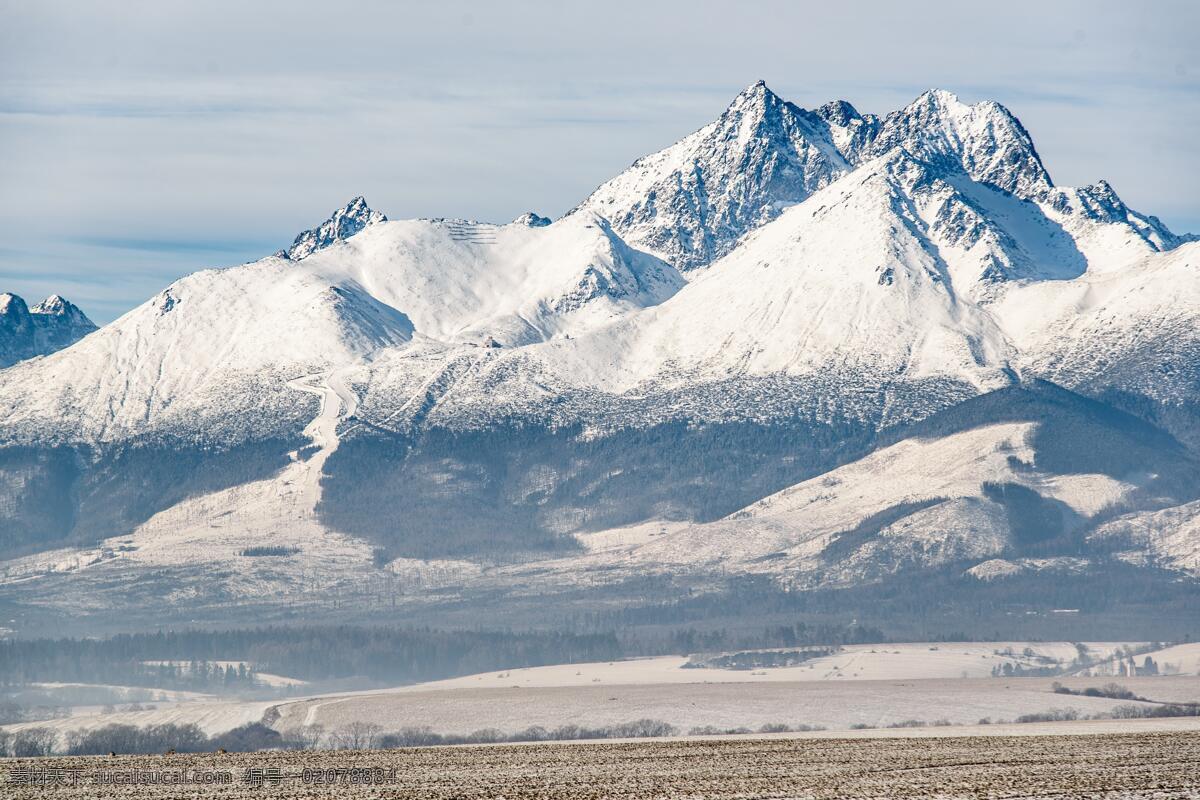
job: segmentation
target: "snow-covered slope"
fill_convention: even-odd
[[[1116,507],[1163,506],[1183,482],[1185,498],[1196,491],[1193,460],[1155,440],[1154,432],[1131,427],[1133,420],[1046,384],[1004,389],[942,413],[914,427],[901,441],[883,446],[864,457],[770,495],[722,519],[704,524],[654,530],[655,536],[624,540],[607,533],[581,535],[602,570],[632,560],[648,570],[666,568],[724,570],[775,575],[787,584],[802,587],[870,581],[904,570],[986,561],[998,557],[1079,555],[1081,537]],[[1154,544],[1163,564],[1195,571],[1195,549],[1181,552],[1195,509],[1185,506],[1158,512],[1174,519],[1172,536]],[[1141,519],[1122,520],[1102,526],[1092,539],[1137,529],[1131,548],[1145,543],[1153,524]],[[1090,441],[1090,452],[1080,452],[1079,441]]]
[[[1186,243],[1168,252],[1151,254],[1119,270],[1096,270],[1071,281],[1032,283],[1008,293],[995,309],[1018,353],[1021,368],[1075,389],[1098,394],[1111,387],[1169,404],[1196,403],[1200,381],[1200,243]]]
[[[826,549],[842,545],[834,566],[850,574],[855,566],[861,571],[902,563],[904,556],[929,563],[986,557],[1003,551],[1009,540],[1002,507],[984,497],[980,487],[984,481],[1006,481],[1014,478],[1007,456],[1028,457],[1029,424],[994,425],[930,441],[905,441],[766,498],[725,519],[657,539],[636,549],[633,557],[653,564],[670,563],[729,567],[805,577],[825,567],[821,556]],[[877,518],[876,529],[856,537],[855,530]],[[870,550],[877,558],[868,559],[860,550]]]
[[[712,378],[745,375],[844,373],[864,380],[846,384],[846,391],[871,391],[886,381],[944,377],[978,386],[996,384],[1008,357],[1005,340],[991,319],[957,295],[957,286],[904,193],[898,174],[924,167],[901,153],[872,163],[819,192],[761,228],[665,304],[579,344],[601,380],[629,386],[669,371]],[[597,364],[616,351],[623,357],[615,369]]]
[[[149,430],[175,430],[187,437],[252,437],[272,434],[288,423],[312,417],[311,404],[286,388],[286,380],[339,363],[349,363],[380,347],[408,342],[413,332],[410,320],[351,281],[333,283],[277,257],[229,270],[206,270],[181,279],[146,303],[72,347],[37,362],[16,365],[0,385],[0,412],[6,439],[110,441]]]
[[[1152,564],[1200,575],[1200,500],[1169,508],[1155,511],[1141,511],[1123,515],[1099,527],[1091,537],[1098,543],[1120,549],[1126,557],[1138,562],[1145,560]]]
[[[865,163],[753,231],[666,302],[574,339],[499,354],[457,380],[453,401],[441,402],[433,418],[473,418],[472,397],[503,405],[507,412],[539,416],[547,391],[570,399],[552,406],[559,422],[598,419],[628,407],[633,399],[671,396],[670,401],[633,412],[645,419],[665,419],[684,402],[693,418],[714,419],[782,417],[810,407],[883,424],[924,415],[971,395],[1011,382],[1021,369],[1095,392],[1117,387],[1140,392],[1163,362],[1137,356],[1149,346],[1174,353],[1182,393],[1197,384],[1179,354],[1200,351],[1193,337],[1200,302],[1170,303],[1167,291],[1145,291],[1145,284],[1180,286],[1187,297],[1200,289],[1200,277],[1191,266],[1191,243],[1164,253],[1117,223],[1086,222],[971,179],[957,164],[939,167],[899,149]],[[1098,297],[1099,287],[1112,284],[1114,303],[1130,321],[1117,334],[1073,311],[1080,296]],[[1117,356],[1129,373],[1087,362],[1098,345],[1105,351],[1125,344],[1132,350]],[[1144,331],[1168,326],[1178,334],[1150,345],[1132,330],[1139,324]],[[735,381],[776,381],[772,387],[705,389]],[[1060,366],[1063,348],[1081,357],[1070,376]],[[1090,385],[1074,375],[1102,368],[1107,378]],[[1095,237],[1075,239],[1066,225],[1086,230]],[[1081,332],[1066,332],[1059,310]],[[1121,237],[1124,252],[1103,242]]]
[[[276,257],[225,270],[208,270],[189,276],[78,345],[42,363],[18,366],[0,386],[0,421],[5,439],[110,440],[152,430],[170,430],[189,436],[218,434],[239,439],[297,430],[312,413],[309,402],[286,385],[294,377],[353,365],[382,349],[403,346],[416,336],[424,348],[466,345],[512,346],[580,333],[637,308],[663,301],[684,283],[677,273],[663,262],[627,247],[601,218],[582,213],[550,226],[492,225],[437,220],[374,223],[349,240],[334,242],[297,261]]]
[[[8,293],[0,294],[0,369],[22,360],[51,353],[69,346],[97,328],[78,307],[57,295],[52,295],[31,308],[18,296]]]
[[[560,336],[575,336],[636,309],[663,302],[684,284],[677,272],[660,260],[630,248],[614,233],[606,220],[594,214],[577,214],[551,225],[535,225],[521,219],[505,226],[457,220],[413,220],[374,225],[348,241],[307,258],[303,268],[331,278],[348,275],[382,301],[406,313],[422,335],[445,342],[481,343],[490,338],[502,346],[520,346]]]

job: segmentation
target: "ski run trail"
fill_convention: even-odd
[[[304,434],[309,437],[315,452],[305,459],[303,451],[292,451],[293,462],[280,478],[296,489],[296,506],[308,510],[310,516],[315,518],[317,506],[321,498],[320,482],[325,463],[336,450],[339,443],[337,428],[341,422],[355,413],[358,406],[358,398],[344,380],[346,368],[301,377],[288,382],[288,388],[316,395],[320,398],[320,411],[304,430]]]

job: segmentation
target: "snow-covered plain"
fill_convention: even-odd
[[[610,685],[801,682],[852,680],[944,680],[991,677],[993,669],[1008,664],[1027,668],[1046,663],[1038,659],[1049,659],[1068,663],[1078,654],[1074,644],[1067,642],[986,642],[982,643],[897,643],[874,645],[849,645],[830,655],[814,658],[795,666],[741,670],[685,667],[690,658],[673,656],[504,670],[414,685],[391,691],[408,692],[516,687],[533,689],[601,684]],[[1087,643],[1094,659],[1108,659],[1126,643]]]
[[[466,733],[486,727],[514,732],[535,725],[551,728],[566,724],[586,726],[612,725],[644,718],[665,720],[686,732],[692,727],[751,728],[773,723],[822,726],[830,730],[847,730],[858,724],[881,727],[916,719],[928,725],[943,720],[955,725],[973,725],[984,719],[1013,721],[1017,716],[1069,708],[1084,716],[1108,712],[1122,701],[1054,694],[1047,679],[985,679],[830,682],[720,682],[658,685],[642,684],[573,686],[529,689],[516,684],[488,688],[417,691],[309,701],[281,706],[280,727],[317,723],[328,729],[363,720],[391,729],[408,726],[428,726],[440,732]],[[1130,682],[1137,692],[1149,691],[1145,682]],[[1194,678],[1185,691],[1194,695],[1200,686]],[[1192,720],[1190,728],[1200,727],[1200,720]]]
[[[156,710],[101,713],[90,711],[61,719],[8,726],[7,731],[41,724],[63,731],[112,724],[196,723],[210,734],[264,718],[279,731],[305,725],[323,725],[327,731],[352,722],[373,722],[387,729],[425,725],[444,733],[465,733],[489,726],[510,732],[532,725],[606,725],[647,717],[666,720],[686,731],[695,726],[756,728],[766,723],[809,724],[838,731],[858,724],[883,727],[908,720],[973,725],[985,717],[996,723],[1055,708],[1071,708],[1086,716],[1106,712],[1126,701],[1053,693],[1050,685],[1056,680],[1075,690],[1101,685],[1112,677],[990,678],[993,669],[1006,663],[1031,668],[1054,660],[1068,665],[1077,655],[1077,645],[1067,642],[942,643],[857,644],[797,666],[746,670],[684,667],[687,657],[661,657],[504,670],[388,689],[352,692],[279,701],[232,701],[206,697],[161,704]],[[1181,671],[1173,676],[1114,679],[1137,694],[1159,702],[1188,702],[1200,697],[1200,649],[1193,645],[1178,645],[1148,652],[1160,664],[1172,664]],[[1090,658],[1101,663],[1125,646],[1140,648],[1144,643],[1088,642]],[[1081,732],[1103,724],[1122,731],[1143,721],[1067,724],[1060,732]],[[1163,729],[1200,728],[1198,720],[1165,720]],[[969,735],[989,733],[970,729]]]
[[[1078,653],[1074,643],[996,642],[992,643],[919,643],[847,646],[837,653],[792,667],[737,670],[683,668],[686,658],[672,657],[514,669],[421,684],[384,691],[297,701],[280,706],[279,726],[320,723],[328,727],[361,718],[388,727],[428,724],[436,730],[463,732],[489,726],[512,731],[529,725],[610,724],[642,717],[667,719],[685,730],[692,726],[755,727],[771,722],[804,723],[844,730],[857,723],[882,726],[911,719],[971,724],[987,716],[995,722],[1054,708],[1073,708],[1086,715],[1110,710],[1118,701],[1053,694],[1050,679],[990,678],[992,669],[1005,663],[1030,667],[1052,658],[1068,664]],[[1189,700],[1200,694],[1200,685],[1193,671],[1190,677],[1121,679],[1122,684],[1147,697],[1166,702]],[[1126,643],[1086,643],[1094,660],[1104,660]],[[1098,685],[1099,678],[1059,678],[1074,689]]]
[[[73,730],[90,730],[112,724],[124,724],[140,726],[163,724],[195,724],[210,735],[223,732],[248,723],[261,721],[265,712],[278,701],[213,700],[170,703],[159,703],[156,709],[139,711],[114,711],[110,713],[87,713],[47,720],[26,722],[3,726],[3,730],[15,732],[25,728],[46,727],[62,733]]]

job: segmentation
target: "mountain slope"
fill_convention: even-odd
[[[609,351],[622,352],[624,362],[606,376],[610,382],[627,370],[629,384],[671,371],[715,376],[855,372],[882,382],[892,375],[912,379],[946,375],[972,383],[996,379],[980,376],[1005,366],[1005,342],[989,319],[958,298],[955,284],[894,174],[923,166],[900,153],[893,159],[873,162],[794,207],[756,232],[664,305],[579,344],[596,361]],[[619,347],[611,341],[617,337],[627,338]]]
[[[353,365],[381,349],[406,345],[415,336],[423,349],[485,344],[514,345],[582,332],[632,309],[664,300],[683,283],[676,272],[658,260],[627,248],[602,219],[580,215],[548,227],[492,226],[440,221],[381,222],[297,261],[273,257],[236,268],[200,272],[187,277],[85,341],[42,364],[17,367],[0,387],[0,420],[7,440],[103,441],[151,431],[172,431],[187,438],[223,436],[234,442],[298,430],[311,414],[310,403],[285,384],[294,377]]]
[[[423,383],[409,381],[413,370],[402,353],[375,360],[357,416],[367,425],[333,461],[322,512],[334,527],[385,539],[404,554],[462,555],[481,542],[465,535],[481,520],[515,538],[633,523],[653,517],[707,519],[726,514],[787,482],[811,478],[879,443],[880,432],[939,412],[1039,372],[1014,339],[1027,321],[1036,328],[1054,323],[1045,303],[1020,301],[1023,292],[1075,293],[1092,280],[1087,257],[1038,205],[974,182],[955,164],[942,170],[898,151],[868,163],[766,223],[665,302],[583,335],[453,360]],[[411,511],[404,519],[360,512],[374,495]],[[434,531],[445,514],[453,507],[454,527],[464,538],[447,551]],[[717,441],[734,464],[726,473],[705,451]],[[520,423],[521,435],[487,436],[484,430]],[[738,465],[754,479],[735,486]],[[1149,256],[1150,261],[1180,257],[1168,252]],[[361,491],[368,473],[372,476],[370,493]]]
[[[679,275],[669,265],[627,246],[602,217],[581,213],[550,225],[531,225],[522,220],[503,226],[457,220],[412,220],[375,225],[344,243],[309,257],[303,268],[331,278],[346,274],[366,287],[374,296],[409,315],[420,334],[448,343],[481,343],[489,337],[502,346],[518,346],[585,331],[634,310],[662,302],[684,285]]]
[[[991,392],[884,438],[872,454],[771,495],[721,520],[677,530],[608,555],[649,565],[701,566],[774,575],[791,585],[848,584],[879,579],[899,570],[970,564],[998,557],[1106,557],[1109,548],[1094,543],[1132,529],[1130,521],[1108,523],[1088,539],[1088,531],[1118,507],[1162,507],[1200,494],[1197,461],[1168,436],[1133,417],[1047,384],[1038,383]],[[1175,565],[1194,569],[1194,552],[1183,551]],[[1158,551],[1180,551],[1182,533],[1169,543],[1157,545]],[[1088,450],[1080,451],[1080,441],[1091,442]],[[1143,540],[1148,525],[1139,523]]]
[[[273,258],[239,268],[198,272],[175,283],[154,298],[74,346],[35,363],[17,365],[0,385],[0,405],[6,439],[111,441],[149,430],[175,430],[186,438],[272,435],[291,421],[311,417],[308,401],[283,386],[287,379],[343,361],[351,361],[379,347],[409,341],[413,326],[402,314],[382,304],[353,283],[334,284],[293,268],[289,262]]]
[[[441,400],[428,419],[466,419],[474,416],[472,397],[503,408],[505,414],[540,416],[546,390],[561,397],[552,408],[558,425],[580,420],[626,419],[624,408],[643,420],[660,420],[684,403],[694,419],[786,417],[802,409],[824,408],[828,418],[844,415],[883,424],[919,416],[1011,381],[1014,368],[1028,365],[1036,376],[1043,365],[1029,362],[1027,342],[1059,342],[1040,302],[1024,302],[1025,292],[1069,298],[1111,271],[1108,265],[1092,270],[1093,251],[1083,252],[1062,224],[1034,203],[971,180],[956,163],[941,168],[896,149],[859,167],[744,237],[730,254],[716,261],[665,302],[572,340],[498,354],[459,381],[451,404]],[[658,404],[631,403],[635,398],[661,398]],[[750,384],[709,391],[734,380]],[[375,400],[367,400],[363,414],[372,414]],[[756,382],[769,380],[773,387],[749,388]],[[1143,308],[1148,315],[1161,315],[1163,309]],[[376,398],[387,408],[386,391]]]
[[[995,309],[1019,355],[1013,365],[1024,372],[1038,375],[1091,396],[1102,397],[1157,422],[1194,448],[1200,444],[1200,243],[1187,243],[1167,252],[1151,254],[1119,270],[1094,270],[1073,281],[1036,283],[1011,291]]]

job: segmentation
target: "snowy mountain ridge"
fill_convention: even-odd
[[[1079,189],[1055,186],[1022,123],[997,103],[964,104],[949,92],[929,91],[898,112],[865,116],[843,100],[805,111],[758,82],[743,90],[714,122],[616,176],[558,221],[529,212],[505,225],[453,219],[389,220],[358,196],[278,254],[238,267],[196,272],[72,347],[5,370],[0,390],[0,553],[27,553],[14,574],[41,574],[37,552],[54,547],[140,547],[144,569],[168,568],[199,581],[163,542],[187,542],[193,556],[215,535],[224,553],[263,539],[350,566],[378,545],[420,574],[448,559],[470,581],[562,581],[725,569],[800,589],[890,579],[906,569],[956,569],[1000,557],[1032,563],[1122,546],[1156,568],[1193,571],[1200,485],[1200,244],[1127,207],[1105,181]],[[73,306],[50,298],[38,313],[74,319]],[[72,577],[50,570],[43,591],[64,591]],[[511,567],[485,577],[487,563],[528,562],[530,574]]]
[[[1003,105],[990,101],[969,105],[943,89],[925,92],[905,108],[882,116],[860,114],[848,101],[833,101],[810,112],[782,99],[759,80],[739,94],[719,119],[666,149],[637,160],[629,169],[596,189],[580,206],[603,213],[630,243],[658,253],[685,272],[703,267],[730,250],[745,233],[777,216],[782,207],[806,200],[813,192],[871,160],[898,150],[943,171],[963,171],[970,179],[1053,209],[1057,214],[1099,223],[1125,223],[1159,250],[1181,243],[1157,219],[1130,212],[1105,182],[1082,190],[1056,189],[1025,128]]]

